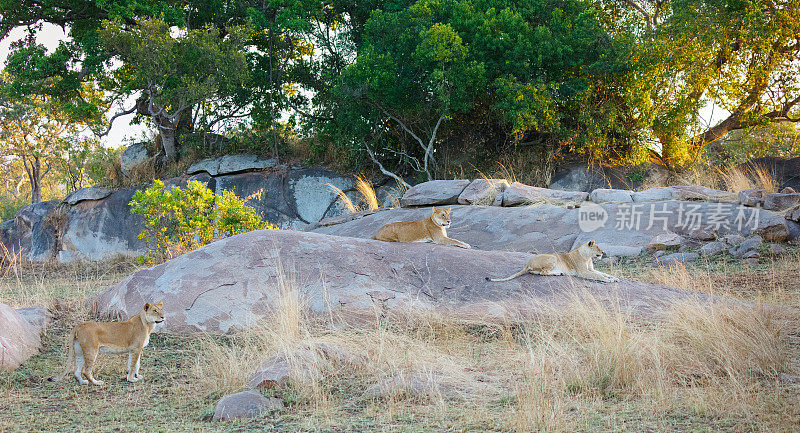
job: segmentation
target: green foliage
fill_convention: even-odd
[[[200,247],[218,239],[254,230],[275,228],[268,223],[241,199],[231,192],[225,190],[221,196],[216,194],[199,181],[190,181],[185,188],[175,187],[167,188],[161,180],[155,180],[153,185],[144,190],[136,191],[130,203],[131,211],[143,215],[145,222],[145,227],[139,237],[147,242],[150,250],[148,255],[142,257],[149,262],[160,262]]]

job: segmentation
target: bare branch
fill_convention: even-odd
[[[377,165],[379,169],[383,174],[388,176],[396,180],[397,182],[402,184],[405,188],[410,188],[410,185],[405,182],[402,178],[395,174],[385,169],[384,167],[377,159],[367,143],[365,141],[364,146],[373,162]]]
[[[113,122],[119,117],[130,114],[136,111],[137,106],[135,104],[131,109],[122,111],[122,112],[117,113],[109,119],[108,127],[107,128],[103,133],[99,134],[100,137],[105,136],[109,133],[113,125]]]

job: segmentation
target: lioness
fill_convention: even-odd
[[[78,325],[69,333],[68,346],[68,356],[66,366],[62,374],[56,378],[51,378],[50,381],[59,381],[64,378],[69,371],[74,359],[75,365],[74,375],[80,384],[84,385],[90,382],[96,385],[101,385],[105,382],[93,378],[92,371],[98,352],[116,354],[128,353],[127,381],[136,382],[143,377],[139,375],[140,359],[143,347],[148,345],[150,335],[156,324],[163,322],[164,318],[162,302],[155,304],[145,303],[143,310],[125,322],[86,322]]]
[[[451,208],[439,208],[433,207],[431,216],[423,220],[413,221],[404,221],[389,223],[380,228],[373,239],[389,242],[432,242],[437,244],[454,245],[465,248],[472,248],[467,243],[447,237],[446,228],[450,227],[451,219]]]
[[[597,280],[605,282],[618,282],[619,278],[594,270],[592,259],[602,257],[603,252],[593,240],[581,245],[569,253],[545,254],[537,254],[532,257],[521,271],[506,278],[496,279],[486,278],[491,281],[507,281],[527,273],[552,276],[561,275],[570,275],[592,280]]]

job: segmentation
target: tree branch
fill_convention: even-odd
[[[113,125],[113,122],[119,117],[130,114],[136,111],[137,106],[135,103],[134,105],[131,109],[122,111],[123,112],[116,113],[109,121],[109,122],[107,129],[102,133],[98,135],[101,137],[106,136],[110,131]]]
[[[377,165],[379,169],[383,174],[388,176],[394,179],[399,183],[400,183],[407,188],[410,188],[410,185],[405,182],[402,178],[395,174],[385,169],[385,168],[377,159],[367,143],[364,141],[364,146],[373,162]]]

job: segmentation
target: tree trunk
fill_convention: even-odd
[[[32,204],[39,203],[41,200],[41,166],[39,158],[34,156],[31,162],[31,174],[30,178],[31,184],[31,192]]]
[[[177,160],[176,145],[176,138],[175,129],[165,128],[160,128],[160,131],[162,140],[162,144],[165,154],[165,159],[167,163],[173,162]]]
[[[663,163],[672,168],[679,168],[684,166],[690,161],[689,146],[688,142],[673,137],[668,138],[662,139],[661,138],[662,150],[661,154]]]

